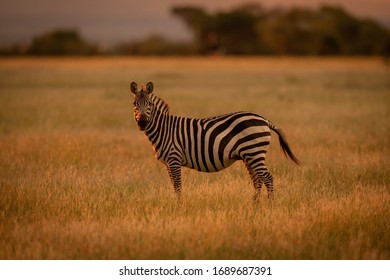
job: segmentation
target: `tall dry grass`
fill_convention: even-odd
[[[0,259],[390,259],[389,213],[390,181],[389,152],[390,126],[389,122],[390,86],[389,70],[380,59],[346,58],[342,59],[294,58],[91,58],[85,59],[0,59]],[[253,190],[243,164],[238,162],[222,172],[209,174],[183,169],[183,203],[178,205],[165,168],[155,158],[146,137],[138,131],[132,117],[132,98],[128,87],[131,80],[139,82],[154,81],[156,93],[170,103],[171,113],[193,117],[204,117],[237,110],[248,110],[262,114],[284,129],[293,150],[304,164],[297,168],[282,156],[275,136],[266,162],[275,178],[275,200],[271,209],[267,203],[265,191],[260,205],[254,207],[251,202]]]

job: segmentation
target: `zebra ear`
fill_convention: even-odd
[[[153,89],[154,87],[152,82],[148,82],[146,86],[146,89],[149,94],[153,92]]]
[[[137,94],[138,88],[137,82],[136,84],[133,80],[133,82],[131,82],[130,87],[131,91],[133,94]]]

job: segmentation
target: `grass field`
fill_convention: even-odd
[[[102,58],[42,59],[0,59],[0,259],[390,259],[390,69],[380,58]],[[299,168],[282,155],[275,133],[266,163],[275,177],[275,200],[272,208],[268,206],[265,189],[259,206],[252,205],[253,188],[244,166],[240,161],[222,172],[209,174],[183,169],[183,203],[178,205],[164,166],[156,160],[147,138],[137,128],[132,115],[132,95],[129,90],[129,83],[154,81],[155,93],[168,102],[173,114],[195,117],[205,117],[233,111],[246,110],[264,115],[284,130],[294,152],[303,163]]]

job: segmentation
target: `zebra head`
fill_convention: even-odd
[[[153,103],[149,95],[153,92],[153,83],[149,81],[146,85],[142,84],[139,90],[137,83],[133,82],[130,85],[131,92],[134,94],[134,118],[138,125],[140,130],[143,131],[145,130],[151,119],[151,116]]]

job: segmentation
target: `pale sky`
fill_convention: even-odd
[[[388,0],[260,0],[134,0],[0,0],[0,44],[26,42],[34,35],[57,28],[73,28],[79,30],[82,36],[97,43],[106,44],[143,38],[153,34],[160,34],[169,38],[181,40],[191,38],[187,28],[181,20],[170,13],[171,6],[180,5],[194,5],[202,7],[209,11],[224,9],[229,9],[244,3],[260,3],[266,8],[298,6],[316,8],[323,3],[341,6],[351,13],[356,16],[375,19],[390,26],[390,4]]]

